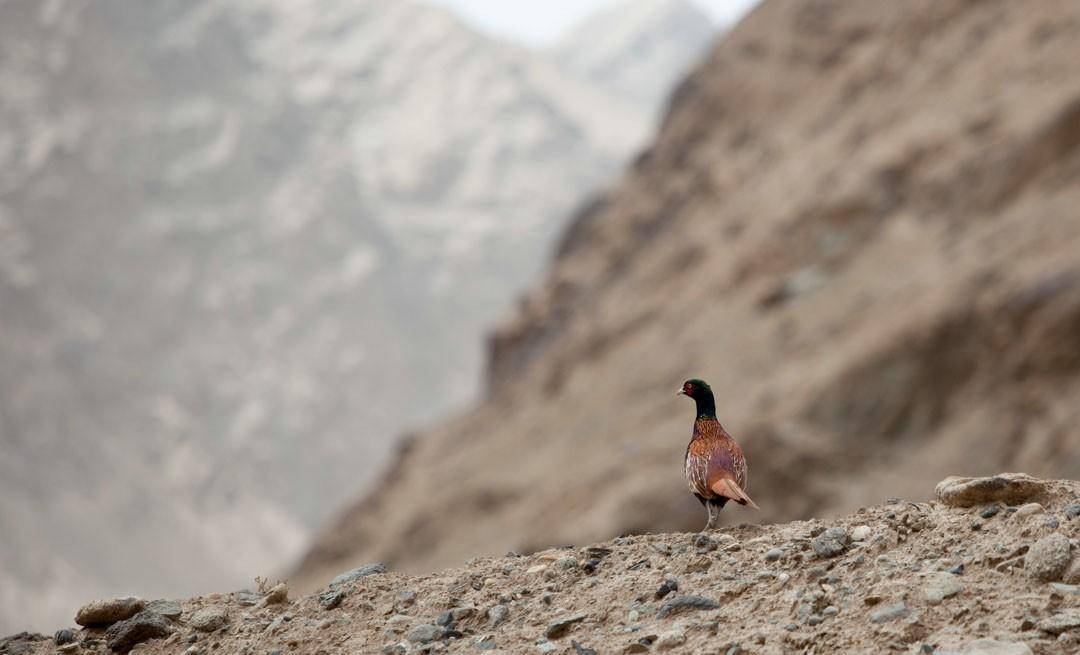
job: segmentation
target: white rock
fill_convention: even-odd
[[[962,651],[963,655],[1032,655],[1032,651],[1027,645],[1022,642],[1004,642],[986,638],[974,641],[968,644]]]
[[[1016,518],[1022,518],[1036,514],[1042,513],[1045,511],[1042,505],[1038,503],[1028,503],[1019,507],[1013,515]]]
[[[955,575],[948,573],[935,573],[927,578],[924,588],[924,597],[930,605],[938,605],[942,603],[944,599],[951,597],[960,593],[964,590],[964,586]]]

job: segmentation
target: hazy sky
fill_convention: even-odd
[[[596,10],[610,4],[614,0],[426,0],[432,4],[440,5],[453,9],[464,19],[475,26],[505,38],[535,45],[542,45],[552,41],[567,28]],[[699,6],[713,16],[718,23],[728,23],[741,15],[758,0],[692,0]]]

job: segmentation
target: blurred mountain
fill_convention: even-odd
[[[597,539],[628,532],[701,529],[703,512],[684,487],[681,462],[693,419],[692,405],[674,393],[690,377],[705,378],[716,392],[719,417],[748,451],[750,492],[763,511],[729,507],[722,515],[727,524],[828,515],[896,496],[919,500],[943,475],[1022,470],[1050,477],[1080,478],[1080,92],[1080,5],[1062,0],[1034,5],[956,0],[891,3],[765,1],[731,31],[676,91],[660,135],[611,193],[579,214],[562,236],[551,271],[490,338],[487,400],[463,416],[425,431],[405,450],[374,492],[355,503],[305,557],[293,581],[310,586],[356,562],[384,561],[402,571],[430,570],[475,556]]]
[[[546,56],[480,36],[443,11],[400,0],[77,2],[6,0],[0,4],[0,484],[0,631],[68,620],[70,597],[128,592],[180,595],[245,582],[279,568],[302,548],[309,532],[366,483],[402,430],[473,398],[480,378],[481,332],[540,266],[564,216],[610,176],[646,136],[659,96],[631,102],[566,71]]]
[[[711,19],[687,0],[626,0],[611,5],[588,18],[558,42],[552,50],[552,55],[565,68],[626,100],[634,105],[647,106],[654,104],[656,98],[666,98],[676,81],[670,71],[685,71],[704,54],[714,32]]]

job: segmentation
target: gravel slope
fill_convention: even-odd
[[[593,546],[557,548],[531,554],[471,560],[461,567],[416,577],[390,572],[359,573],[314,595],[267,605],[264,595],[243,592],[184,600],[180,617],[168,621],[172,635],[137,646],[139,653],[347,653],[486,652],[498,653],[713,653],[856,652],[1075,653],[1080,646],[1080,505],[1080,482],[1048,481],[1004,504],[980,497],[968,508],[893,499],[828,522],[814,520],[772,525],[741,525],[704,534],[659,534],[623,537]],[[53,640],[12,639],[0,646],[2,654],[55,652]],[[107,652],[102,629],[79,632],[80,646],[67,646],[69,651]],[[1063,544],[1066,571],[1061,571],[1061,551]]]

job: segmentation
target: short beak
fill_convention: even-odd
[[[681,395],[687,395],[685,391],[682,389],[680,389],[676,394],[676,396]]]

